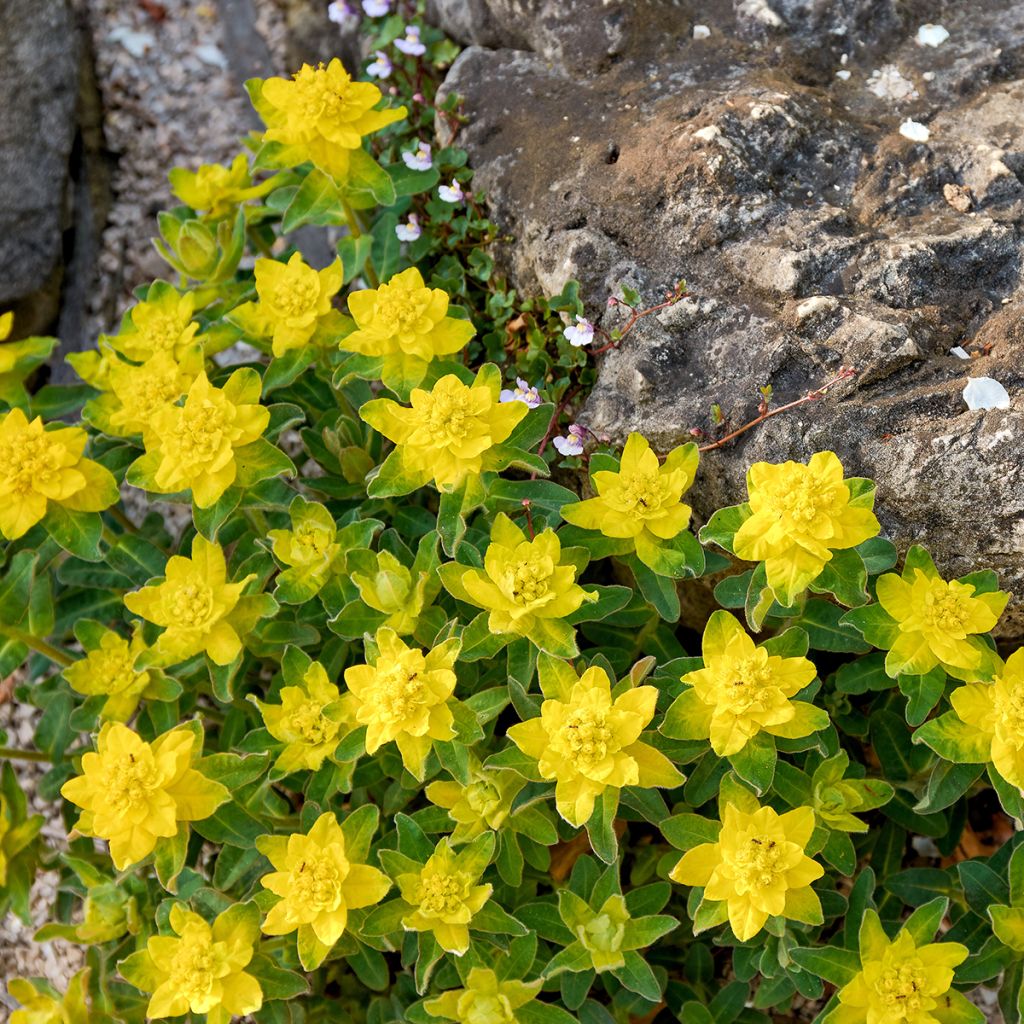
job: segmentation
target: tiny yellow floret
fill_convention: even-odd
[[[535,999],[542,985],[541,979],[529,983],[518,980],[499,980],[498,975],[490,968],[474,967],[469,970],[464,988],[450,990],[425,1002],[423,1007],[429,1015],[453,1021],[457,1024],[518,1024],[516,1010]]]

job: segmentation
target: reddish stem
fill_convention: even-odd
[[[561,416],[567,406],[571,400],[579,390],[580,385],[575,385],[568,389],[561,400],[553,413],[546,432],[540,444],[537,455],[542,456],[558,425]],[[536,479],[536,473],[534,473],[531,479]]]
[[[689,294],[684,283],[680,283],[664,302],[641,310],[634,310],[631,318],[622,329],[618,338],[614,339],[602,328],[595,328],[595,330],[610,340],[599,349],[593,350],[591,354],[595,356],[619,347],[629,333],[638,322],[645,317],[675,304],[683,297]]]

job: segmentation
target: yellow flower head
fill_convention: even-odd
[[[215,220],[233,213],[235,207],[260,193],[261,188],[253,188],[246,154],[238,154],[229,167],[215,163],[202,165],[194,172],[181,167],[170,170],[169,178],[173,193],[185,204],[196,211],[204,211],[207,219]]]
[[[292,514],[292,530],[269,530],[267,536],[271,541],[273,554],[283,565],[325,577],[341,549],[336,542],[337,529],[334,519],[323,505],[303,501]]]
[[[749,515],[734,536],[733,549],[738,558],[750,561],[764,561],[768,584],[781,604],[787,606],[818,577],[834,551],[854,547],[878,533],[880,526],[871,509],[874,490],[859,488],[859,481],[845,481],[842,464],[833,452],[815,453],[807,465],[791,461],[778,465],[756,462],[747,473]]]
[[[131,466],[130,480],[150,491],[167,494],[190,489],[197,508],[210,508],[236,480],[239,470],[237,450],[259,439],[269,424],[270,411],[259,404],[261,381],[255,370],[244,368],[233,372],[223,388],[211,386],[205,373],[199,374],[190,387],[183,406],[168,405],[154,411],[144,430],[145,454]]]
[[[336,943],[346,928],[349,911],[380,903],[392,884],[382,871],[358,860],[349,848],[343,828],[329,811],[321,815],[307,834],[296,833],[286,837],[263,837],[257,840],[258,849],[271,861],[275,871],[261,878],[261,885],[281,898],[270,910],[262,926],[263,932],[269,935],[283,935],[298,930],[309,930],[321,944],[330,947]]]
[[[188,349],[195,344],[195,336],[200,326],[192,318],[195,306],[195,296],[189,292],[182,294],[165,282],[160,281],[152,285],[146,299],[131,309],[119,333],[104,339],[113,349],[128,359],[137,362],[145,362],[158,352],[168,353],[176,360],[183,360]]]
[[[263,137],[266,142],[279,142],[285,149],[278,162],[293,166],[308,160],[340,182],[348,177],[352,151],[361,149],[363,137],[405,117],[405,108],[373,110],[382,98],[380,90],[371,83],[353,81],[337,57],[325,67],[322,63],[315,68],[304,64],[292,79],[272,78],[263,81],[253,93],[253,102],[267,127]]]
[[[357,587],[361,601],[370,608],[386,617],[382,624],[402,636],[414,633],[421,614],[438,593],[440,584],[434,571],[436,567],[436,552],[432,549],[431,559],[422,559],[419,555],[411,569],[405,565],[390,551],[371,552],[367,551],[357,558],[350,554],[349,568],[351,581]]]
[[[799,738],[828,727],[828,713],[806,702],[791,699],[817,676],[815,666],[804,657],[782,657],[770,654],[767,647],[756,645],[733,615],[725,611],[715,611],[709,620],[703,635],[703,668],[687,673],[681,681],[689,687],[676,699],[666,716],[662,732],[677,739],[709,739],[715,753],[722,758],[736,753],[761,731],[777,737]]]
[[[814,810],[809,807],[799,807],[780,816],[772,807],[760,807],[752,796],[742,808],[733,803],[725,803],[718,842],[702,844],[685,853],[669,875],[673,880],[685,885],[704,887],[704,900],[725,901],[731,928],[740,941],[747,941],[762,929],[769,917],[778,916],[809,923],[822,923],[821,902],[810,884],[824,874],[823,868],[804,854],[804,850],[815,827]]]
[[[415,387],[411,395],[411,408],[406,408],[388,399],[377,399],[363,405],[359,413],[364,421],[397,445],[386,465],[405,484],[407,491],[421,487],[432,480],[440,491],[454,491],[467,477],[476,476],[494,466],[494,447],[505,441],[529,410],[525,404],[518,402],[503,403],[499,402],[500,376],[493,367],[484,367],[472,385],[466,385],[454,375],[443,376],[429,392]]]
[[[0,400],[5,401],[10,405],[14,405],[23,400],[24,392],[22,381],[48,358],[57,342],[57,338],[47,337],[31,337],[16,341],[7,341],[13,331],[14,317],[12,311],[0,315]]]
[[[300,253],[295,252],[286,263],[270,258],[257,259],[255,266],[255,280],[258,302],[253,312],[261,334],[272,338],[272,349],[274,357],[281,357],[287,352],[310,344],[319,329],[329,322],[333,298],[341,288],[344,274],[340,260],[317,272],[304,262]]]
[[[636,543],[653,543],[674,538],[688,526],[692,509],[680,499],[693,483],[699,459],[696,445],[689,444],[672,449],[662,465],[645,438],[640,433],[631,433],[624,448],[618,471],[597,471],[592,478],[597,497],[562,507],[561,516],[568,522],[586,529],[596,530],[608,537],[633,539]]]
[[[348,304],[358,328],[338,342],[342,350],[383,358],[381,377],[386,385],[394,381],[415,385],[421,382],[432,359],[459,352],[474,335],[475,329],[470,321],[448,317],[449,296],[442,289],[426,287],[420,271],[409,267],[378,288],[359,291],[349,295]]]
[[[367,726],[366,751],[371,755],[386,742],[396,742],[406,768],[416,777],[422,778],[425,760],[434,740],[444,741],[454,738],[453,717],[450,703],[456,684],[456,676],[453,669],[460,647],[459,640],[449,640],[426,652],[407,646],[392,629],[382,628],[376,632],[377,658],[373,663],[353,666],[345,670],[345,681],[352,696],[355,721]]]
[[[103,629],[97,645],[87,648],[85,658],[76,661],[63,670],[64,677],[75,692],[88,696],[102,695],[107,698],[101,711],[102,718],[125,723],[134,713],[142,696],[153,680],[154,671],[136,666],[136,662],[148,649],[141,632],[137,632],[130,641],[111,629]]]
[[[167,563],[163,582],[126,594],[124,599],[127,609],[164,628],[155,649],[168,664],[176,664],[204,651],[218,665],[229,665],[242,651],[241,637],[251,628],[259,614],[252,609],[252,599],[242,598],[242,591],[255,574],[250,574],[238,582],[228,584],[226,563],[222,547],[198,535],[193,540],[191,558],[173,555]]]
[[[1024,648],[1020,648],[1011,655],[991,683],[972,682],[954,691],[950,698],[955,714],[970,730],[970,737],[977,744],[982,755],[1011,786],[1024,790]],[[963,760],[970,761],[975,758],[961,756]]]
[[[340,691],[334,683],[330,682],[322,665],[313,661],[305,670],[299,685],[285,685],[280,692],[280,704],[268,704],[255,700],[268,730],[275,739],[286,745],[274,764],[283,773],[303,769],[315,771],[334,753],[340,738],[344,716]]]
[[[619,892],[609,896],[598,909],[591,908],[581,899],[563,898],[564,904],[560,911],[566,924],[572,929],[578,942],[590,954],[591,966],[599,973],[621,967],[625,964],[624,947],[629,948],[627,944],[627,931],[631,918],[624,898]]]
[[[9,540],[18,539],[45,517],[49,501],[71,511],[95,512],[104,510],[119,500],[118,486],[112,474],[100,464],[82,456],[89,436],[82,428],[64,427],[48,430],[39,416],[30,422],[21,410],[16,408],[0,415],[0,534]]]
[[[951,989],[955,968],[969,956],[968,948],[956,942],[917,944],[908,929],[904,928],[893,941],[888,938],[875,911],[867,909],[860,930],[861,971],[836,993],[840,1004],[830,1017],[837,1024],[936,1024],[948,1020],[972,1020],[972,1015],[965,1016],[962,1011],[971,1008],[965,997]]]
[[[66,782],[60,792],[66,799],[83,809],[75,828],[85,835],[108,840],[113,863],[119,871],[144,859],[155,847],[158,839],[174,837],[182,823],[207,818],[231,796],[225,787],[208,779],[192,767],[202,751],[195,732],[190,727],[177,727],[148,744],[124,724],[107,722],[102,728],[97,739],[97,750],[82,755],[82,774]]]
[[[974,583],[942,580],[929,557],[912,558],[910,554],[902,576],[892,573],[881,576],[877,582],[877,598],[881,607],[895,625],[886,660],[886,670],[891,677],[901,674],[923,675],[940,665],[950,674],[963,678],[982,678],[991,675],[992,653],[978,636],[990,631],[996,624],[1009,598],[1005,592],[977,593]]]
[[[573,613],[586,601],[597,600],[597,591],[586,592],[576,583],[577,567],[575,563],[562,560],[561,543],[553,530],[546,529],[531,539],[505,515],[499,513],[495,518],[491,532],[491,541],[486,550],[483,569],[468,568],[452,563],[442,568],[442,580],[453,595],[489,612],[490,632],[530,637],[541,647],[548,632],[563,626],[571,641],[572,627],[558,621]]]
[[[263,1004],[263,994],[257,978],[245,971],[254,955],[259,933],[259,911],[254,903],[235,904],[219,915],[212,925],[177,902],[170,911],[169,922],[174,936],[158,935],[149,938],[146,947],[119,963],[120,974],[138,989],[152,993],[146,1012],[148,1018],[180,1017],[186,1014],[207,1015],[208,1024],[224,1024],[233,1016],[242,1016],[257,1012]]]
[[[624,786],[671,787],[681,784],[684,779],[665,756],[639,738],[654,716],[658,692],[654,686],[631,687],[613,699],[610,681],[605,671],[595,665],[578,678],[569,665],[544,655],[541,662],[541,684],[545,697],[539,718],[511,726],[506,734],[525,754],[536,759],[541,776],[556,781],[555,797],[558,813],[573,826],[581,826],[591,817],[596,797],[610,787],[618,789]]]
[[[463,955],[469,947],[469,926],[474,916],[490,898],[493,888],[491,884],[477,884],[490,859],[493,848],[492,836],[488,834],[456,854],[446,837],[439,842],[434,852],[418,872],[400,873],[396,879],[403,900],[410,906],[410,912],[402,918],[402,927],[411,931],[433,933],[438,943],[443,949],[456,955]]]
[[[457,781],[433,781],[426,786],[425,795],[433,804],[447,809],[456,826],[450,838],[453,844],[471,841],[485,831],[500,829],[510,814],[513,801],[526,784],[526,780],[513,771],[482,767],[477,759],[471,757],[469,767],[470,781],[467,785]]]
[[[457,1024],[517,1024],[516,1010],[536,998],[542,984],[541,979],[528,983],[517,980],[500,980],[495,972],[489,968],[473,967],[468,972],[464,988],[451,990],[424,1002],[424,1008],[429,1015],[453,1021]]]
[[[33,982],[23,978],[12,978],[7,986],[8,993],[21,1004],[22,1008],[12,1012],[8,1024],[89,1024],[91,1017],[87,999],[89,968],[83,968],[70,980],[65,994],[59,999],[37,988]]]

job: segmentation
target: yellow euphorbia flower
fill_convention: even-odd
[[[381,378],[389,387],[393,381],[415,386],[421,382],[432,359],[459,352],[475,334],[475,328],[470,321],[448,316],[449,296],[442,289],[426,287],[420,271],[412,267],[396,275],[378,288],[353,292],[348,297],[349,308],[358,328],[339,342],[341,350],[382,358]]]
[[[46,360],[57,343],[57,339],[52,337],[31,337],[16,341],[7,341],[13,330],[14,316],[11,311],[0,315],[0,400],[10,405],[20,404],[24,399],[25,394],[22,383],[29,374]]]
[[[529,983],[518,980],[501,981],[493,970],[474,966],[468,973],[464,988],[449,990],[436,997],[426,1000],[423,1007],[429,1015],[446,1019],[461,1024],[517,1024],[516,1010],[535,999],[543,983],[540,979]]]
[[[83,968],[70,979],[65,994],[58,999],[39,989],[29,980],[22,978],[12,978],[7,985],[8,993],[21,1004],[22,1008],[11,1012],[8,1024],[89,1024],[91,1017],[86,995],[88,990],[89,968]]]
[[[255,264],[255,282],[258,302],[245,304],[232,311],[232,317],[244,328],[257,335],[271,338],[273,355],[278,358],[291,350],[317,343],[320,335],[326,330],[335,336],[340,315],[332,306],[332,300],[342,286],[343,271],[340,259],[318,272],[305,263],[300,253],[295,252],[286,263],[270,258],[258,259]]]
[[[873,488],[854,495],[840,461],[834,453],[827,451],[814,454],[807,464],[790,461],[777,465],[761,462],[750,467],[747,476],[749,514],[733,538],[733,549],[738,558],[750,561],[764,561],[767,581],[780,603],[787,606],[819,576],[835,550],[852,548],[878,533],[881,526],[871,510],[874,496]]]
[[[628,786],[672,788],[685,781],[667,757],[639,738],[654,716],[658,692],[654,686],[632,687],[612,699],[611,682],[603,669],[593,666],[578,679],[567,664],[560,671],[544,672],[541,678],[545,698],[540,717],[511,726],[506,734],[525,754],[538,760],[538,769],[543,778],[555,780],[556,807],[562,818],[577,828],[585,824],[593,812],[596,798],[607,789]]]
[[[1024,790],[1024,648],[1020,648],[1011,655],[991,683],[972,682],[954,691],[950,698],[955,714],[966,728],[965,743],[957,752],[957,761],[975,762],[977,756],[992,763],[996,771],[1012,786]]]
[[[893,941],[888,938],[875,911],[867,909],[860,928],[861,971],[837,992],[839,1005],[828,1015],[830,1024],[938,1024],[945,1021],[970,1021],[981,1016],[961,993],[951,989],[955,967],[968,958],[969,950],[964,945],[954,942],[927,943],[919,946],[905,927]]]
[[[222,389],[211,385],[205,373],[199,374],[190,387],[183,406],[169,405],[155,410],[145,428],[143,437],[146,453],[133,464],[129,471],[130,481],[155,493],[171,493],[190,489],[196,506],[204,509],[212,506],[236,480],[239,471],[237,450],[259,439],[269,424],[270,411],[259,404],[261,385],[260,376],[252,369],[244,368],[233,372]]]
[[[306,670],[300,685],[284,686],[280,692],[280,704],[270,704],[254,700],[271,735],[286,746],[275,762],[275,767],[283,773],[303,769],[315,771],[321,767],[325,759],[332,755],[338,744],[345,716],[339,688],[328,679],[325,669],[319,662],[313,662]]]
[[[722,826],[717,842],[702,844],[685,853],[669,875],[673,880],[685,885],[704,887],[704,900],[725,901],[730,925],[739,941],[747,941],[762,929],[769,917],[779,916],[807,923],[822,923],[821,902],[810,884],[824,874],[823,868],[803,853],[815,826],[814,810],[809,807],[800,807],[780,815],[770,807],[760,807],[752,796],[745,809],[726,802],[723,813]]]
[[[185,204],[196,211],[203,211],[206,218],[212,220],[219,219],[233,213],[236,206],[265,192],[264,186],[253,186],[246,153],[239,153],[229,166],[214,163],[201,165],[195,172],[180,167],[171,169],[168,176],[173,193]]]
[[[188,349],[194,344],[199,325],[192,319],[195,307],[195,296],[190,292],[180,294],[171,286],[164,282],[156,282],[150,289],[147,299],[136,304],[129,312],[121,329],[117,334],[104,339],[113,349],[130,360],[143,363],[159,352],[165,352],[177,360],[183,359]]]
[[[710,739],[713,750],[721,758],[743,750],[749,740],[762,731],[777,737],[800,738],[827,727],[829,723],[828,713],[804,701],[795,701],[791,699],[816,677],[816,667],[804,657],[782,657],[770,654],[766,647],[756,645],[733,615],[725,611],[716,611],[711,616],[704,631],[702,644],[703,668],[687,673],[681,681],[688,686],[676,699],[666,715],[662,730],[666,735],[679,739]]]
[[[102,378],[103,393],[88,403],[84,411],[91,422],[104,432],[115,436],[128,437],[142,434],[156,411],[176,403],[203,370],[204,363],[201,347],[195,344],[186,350],[179,361],[168,351],[156,352],[139,366],[114,357],[108,361],[106,374]]]
[[[455,735],[450,701],[457,681],[453,668],[460,649],[459,640],[449,640],[426,652],[407,646],[392,629],[382,628],[377,630],[375,638],[379,653],[373,663],[349,667],[345,672],[345,681],[352,696],[352,710],[355,721],[366,726],[366,752],[373,755],[384,743],[396,741],[407,771],[422,779],[425,760],[434,741],[451,740]]]
[[[441,948],[456,955],[462,955],[469,949],[469,927],[473,917],[490,898],[493,888],[491,884],[476,884],[490,860],[493,843],[473,843],[457,854],[453,851],[448,839],[444,838],[438,844],[434,852],[418,872],[401,873],[395,878],[403,899],[410,907],[410,912],[402,918],[402,925],[407,931],[432,932]]]
[[[86,650],[86,656],[63,669],[63,675],[73,690],[86,696],[102,695],[107,697],[101,711],[102,718],[125,723],[134,713],[144,693],[154,680],[154,670],[136,667],[136,661],[149,649],[140,632],[136,632],[130,641],[113,630],[105,629],[100,636],[98,645]]]
[[[388,877],[377,868],[350,860],[344,831],[330,811],[320,816],[307,834],[296,833],[289,836],[265,836],[257,840],[257,847],[271,862],[276,871],[261,878],[261,885],[281,898],[268,912],[261,929],[267,935],[282,935],[299,930],[301,945],[305,931],[329,948],[336,943],[346,928],[349,911],[379,904],[392,885]]]
[[[233,1017],[254,1013],[262,1007],[263,995],[258,979],[245,970],[255,954],[259,931],[259,911],[254,903],[235,904],[219,915],[211,925],[178,902],[170,910],[169,922],[174,936],[154,935],[147,940],[146,948],[135,953],[119,963],[119,971],[135,988],[152,993],[145,1013],[148,1018],[180,1017],[188,1013],[206,1016],[208,1024],[226,1024]]]
[[[353,151],[361,150],[363,137],[406,117],[406,108],[374,110],[382,97],[380,89],[371,83],[353,81],[336,57],[325,67],[322,63],[315,68],[305,63],[292,79],[272,78],[263,81],[252,93],[253,103],[267,127],[263,137],[265,141],[281,143],[285,150],[277,161],[282,165],[294,166],[308,160],[340,182],[348,177]]]
[[[901,674],[923,675],[940,665],[953,675],[963,677],[990,675],[991,652],[977,636],[989,632],[996,624],[1010,597],[1004,592],[977,593],[974,584],[943,580],[931,563],[905,570],[903,576],[892,573],[880,576],[876,588],[878,601],[884,611],[896,624],[898,630],[886,658],[886,670],[891,677]]]
[[[191,558],[175,555],[168,560],[163,582],[126,594],[124,599],[127,609],[166,629],[156,643],[156,651],[171,665],[205,651],[217,665],[228,665],[242,652],[242,638],[260,617],[259,598],[242,598],[242,591],[255,574],[250,574],[235,583],[227,583],[227,568],[222,547],[197,534],[193,541]]]
[[[357,588],[362,602],[375,611],[387,616],[383,624],[401,635],[413,634],[423,609],[436,595],[441,586],[433,572],[418,570],[416,565],[411,569],[400,562],[396,556],[386,549],[376,553],[366,552],[366,557],[357,563],[368,572],[351,569],[354,559],[350,554],[350,578]],[[413,570],[417,570],[414,580]]]
[[[469,763],[470,782],[466,784],[456,781],[433,781],[426,786],[425,795],[435,805],[447,809],[456,826],[450,838],[453,844],[471,841],[485,831],[500,829],[510,815],[513,800],[526,784],[526,780],[513,771],[502,769],[482,767],[479,761],[471,755]]]
[[[467,478],[494,467],[494,447],[505,441],[530,409],[521,402],[499,402],[500,376],[484,367],[470,387],[454,375],[443,376],[429,392],[415,387],[411,394],[411,408],[406,408],[388,399],[375,399],[360,408],[360,418],[397,445],[381,470],[381,476],[393,477],[395,485],[405,488],[394,493],[406,493],[433,481],[440,491],[453,491]]]
[[[88,439],[86,432],[77,426],[47,430],[40,416],[30,422],[20,408],[0,415],[0,534],[9,540],[18,539],[45,517],[50,501],[70,511],[91,512],[101,511],[118,502],[119,492],[116,480],[106,468],[82,455]]]
[[[440,569],[443,583],[454,596],[489,612],[488,628],[493,633],[527,636],[541,648],[552,639],[563,646],[572,643],[573,627],[559,621],[578,610],[584,601],[597,600],[597,591],[584,591],[575,581],[578,572],[576,563],[563,561],[560,542],[553,530],[546,529],[531,539],[504,514],[498,513],[491,528],[491,541],[486,550],[483,570],[450,563]]]
[[[205,819],[231,797],[225,786],[208,779],[192,767],[202,751],[195,733],[190,727],[178,727],[160,736],[150,745],[124,724],[107,722],[102,727],[97,740],[97,750],[82,755],[82,775],[70,779],[60,790],[64,798],[83,809],[75,828],[83,834],[107,840],[114,865],[119,871],[145,858],[155,848],[158,839],[176,836],[183,822]]]
[[[688,527],[692,509],[680,499],[693,483],[699,458],[696,445],[689,444],[673,448],[662,465],[645,438],[640,433],[631,433],[626,442],[618,471],[597,471],[591,477],[598,496],[562,507],[561,514],[566,521],[582,528],[598,531],[607,537],[629,539],[639,546],[672,539]]]

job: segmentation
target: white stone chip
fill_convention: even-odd
[[[954,346],[949,350],[951,355],[953,355],[961,359],[970,360],[970,355],[962,346]]]
[[[916,36],[916,42],[918,46],[938,47],[948,40],[950,35],[948,31],[940,24],[934,24],[928,23],[920,26]]]
[[[902,136],[914,142],[927,142],[930,137],[930,130],[924,125],[911,119],[908,119],[900,124],[899,132]]]
[[[711,31],[708,26],[700,24],[695,24],[693,28],[693,38],[697,40],[705,39],[711,36]]]
[[[1004,386],[993,378],[985,377],[976,377],[969,380],[964,389],[963,396],[968,408],[974,410],[1003,409],[1009,408],[1010,402],[1010,397]]]

